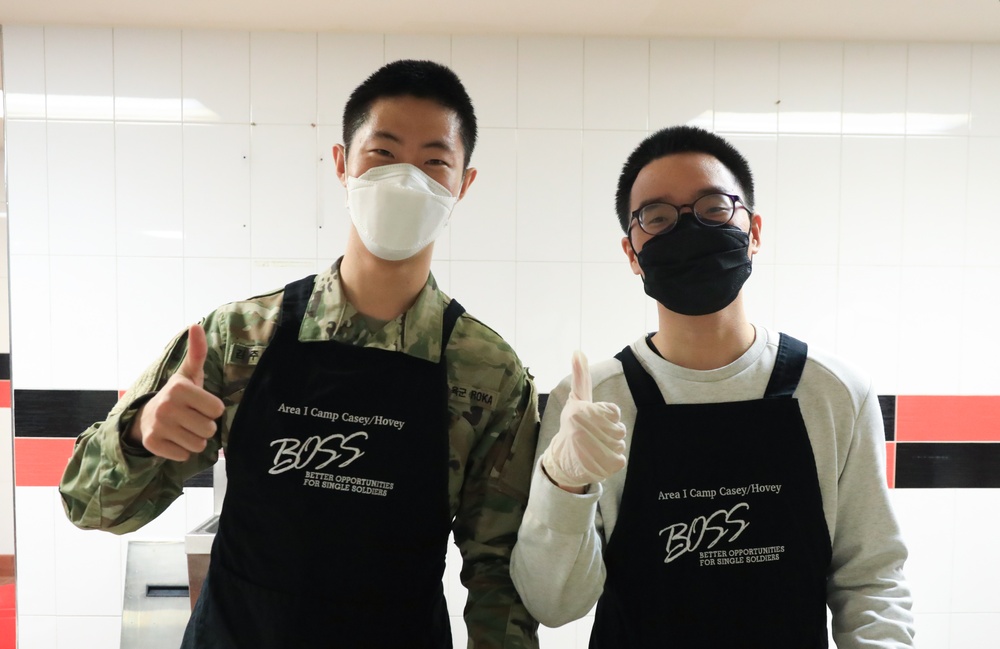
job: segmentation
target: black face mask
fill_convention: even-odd
[[[751,272],[752,266],[748,253],[749,234],[736,227],[729,225],[711,227],[700,224],[689,214],[683,215],[673,230],[651,238],[637,255],[638,263],[644,274],[644,288],[646,293],[669,310],[685,315],[704,315],[720,311],[734,301]]]

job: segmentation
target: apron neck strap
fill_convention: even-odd
[[[765,399],[781,398],[791,398],[799,382],[806,361],[807,351],[807,344],[786,334],[780,333],[776,362],[771,374],[764,396]]]

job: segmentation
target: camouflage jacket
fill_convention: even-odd
[[[465,617],[469,632],[469,646],[478,649],[516,649],[537,647],[536,622],[526,613],[509,577],[509,560],[527,499],[538,428],[537,397],[531,376],[502,337],[466,313],[456,324],[446,351],[450,398],[450,464],[449,490],[454,537],[463,557],[462,581],[469,591]],[[59,488],[68,518],[78,527],[124,533],[137,529],[163,512],[181,493],[185,479],[211,466],[218,459],[219,441],[225,449],[233,419],[248,382],[277,325],[283,294],[282,290],[220,307],[202,321],[209,345],[204,388],[219,396],[227,406],[218,434],[203,453],[182,463],[165,460],[124,444],[121,438],[139,406],[177,370],[186,352],[186,331],[178,335],[117,403],[105,421],[94,424],[79,436]],[[449,301],[431,276],[411,309],[376,332],[345,298],[340,283],[338,263],[317,276],[298,338],[302,341],[336,341],[396,351],[435,362],[440,359],[443,312]]]

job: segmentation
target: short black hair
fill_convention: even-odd
[[[631,190],[637,177],[642,169],[654,160],[671,155],[691,152],[711,155],[721,162],[734,176],[740,185],[742,199],[747,208],[752,211],[755,199],[753,177],[747,161],[737,149],[722,137],[697,127],[682,125],[662,129],[645,138],[628,157],[619,177],[616,195],[616,211],[622,230],[627,233],[631,215],[629,210]]]
[[[456,113],[460,123],[460,135],[464,150],[464,166],[468,167],[477,138],[477,125],[472,101],[458,76],[449,68],[436,62],[424,60],[397,60],[382,67],[373,73],[353,91],[345,105],[343,116],[343,139],[345,150],[349,150],[353,137],[368,119],[371,107],[376,101],[382,98],[408,96],[431,100]]]

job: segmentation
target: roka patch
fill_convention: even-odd
[[[499,396],[497,392],[483,389],[453,384],[450,388],[450,394],[452,399],[478,407],[492,409],[499,400]]]

